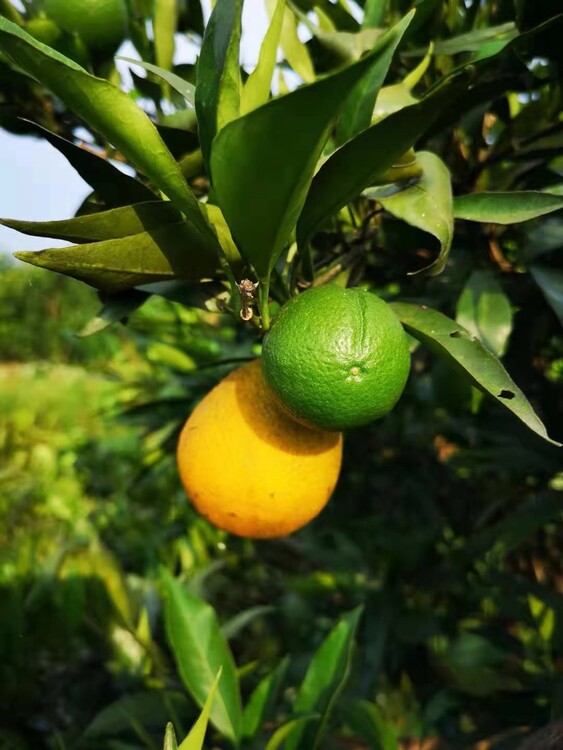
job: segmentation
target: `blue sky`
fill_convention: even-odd
[[[50,220],[67,218],[73,215],[89,192],[89,188],[57,150],[44,141],[30,137],[14,136],[0,128],[0,217],[34,220]],[[267,25],[267,18],[263,0],[245,0],[243,23],[242,60],[245,67],[250,68],[255,64],[261,41]],[[18,250],[31,250],[65,244],[52,240],[25,236],[0,225],[0,252],[12,252]],[[180,44],[177,54],[177,63],[192,60],[193,54],[188,45]],[[124,45],[119,54],[130,57],[138,57],[131,45]],[[204,9],[209,13],[209,1],[203,1]]]

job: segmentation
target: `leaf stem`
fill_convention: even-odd
[[[270,326],[269,303],[269,298],[270,279],[269,277],[260,280],[259,289],[259,304],[262,327],[263,332],[268,331]]]

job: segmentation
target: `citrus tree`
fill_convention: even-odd
[[[559,38],[562,21],[545,3],[416,2],[274,2],[256,66],[250,73],[240,66],[242,0],[217,0],[206,25],[196,2],[112,3],[46,3],[23,12],[4,0],[0,24],[3,126],[39,134],[60,150],[93,189],[75,217],[50,222],[2,221],[22,233],[70,241],[73,246],[17,253],[18,259],[80,280],[98,289],[102,307],[86,332],[99,332],[158,297],[182,306],[185,323],[220,327],[223,343],[186,363],[180,332],[167,342],[163,355],[170,372],[186,374],[187,402],[201,401],[184,427],[178,450],[180,476],[194,505],[218,527],[246,538],[277,537],[303,526],[321,511],[333,492],[340,469],[343,429],[354,461],[344,460],[340,491],[326,512],[327,526],[311,558],[322,562],[337,548],[350,577],[342,584],[343,614],[310,659],[301,684],[287,704],[277,698],[286,679],[287,660],[277,660],[241,703],[241,676],[213,608],[168,572],[159,575],[167,640],[185,687],[203,711],[180,748],[202,748],[209,719],[214,743],[273,748],[340,747],[348,741],[367,747],[396,748],[402,737],[437,737],[460,748],[495,735],[496,747],[513,747],[518,735],[548,718],[544,709],[558,683],[553,619],[562,608],[549,591],[527,586],[505,563],[505,556],[539,526],[558,517],[556,386],[561,381],[561,273],[556,256],[563,230],[556,213],[562,207]],[[156,675],[162,676],[161,655],[144,607],[122,607],[122,624],[143,648]],[[492,495],[471,507],[472,480],[491,495],[506,483],[508,453],[523,473],[516,516]],[[440,479],[410,455],[430,441],[441,464],[459,461],[443,499]],[[127,32],[140,58],[120,61],[131,69],[133,87],[125,90],[110,56]],[[376,489],[391,502],[386,517],[371,518],[361,507],[364,493]],[[169,453],[189,412],[157,417]],[[175,42],[186,32],[197,53],[197,65],[174,65]],[[105,736],[117,709],[112,705],[79,741]],[[428,484],[417,517],[411,497],[418,491],[401,462]],[[365,633],[352,687],[353,650],[363,607]],[[426,696],[424,668],[446,677]],[[408,672],[410,681],[398,700],[392,683]],[[380,464],[365,452],[373,439],[383,458]],[[127,709],[142,729],[142,703]],[[407,663],[422,649],[421,674]],[[414,522],[412,538],[404,538],[406,518]],[[178,745],[169,726],[164,747]],[[460,517],[450,493],[462,494]],[[415,576],[423,558],[426,581]],[[260,356],[224,378],[225,371]],[[375,701],[378,685],[387,699]]]

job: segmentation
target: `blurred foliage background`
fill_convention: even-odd
[[[126,322],[79,338],[100,306],[93,290],[71,279],[4,263],[0,270],[0,743],[2,750],[129,750],[161,747],[164,724],[172,719],[180,736],[196,718],[199,709],[184,691],[164,629],[159,580],[163,568],[179,576],[193,593],[213,604],[233,652],[245,702],[262,679],[272,678],[279,689],[261,716],[263,734],[249,732],[243,747],[259,749],[290,714],[309,662],[337,620],[363,605],[347,685],[333,707],[322,748],[402,750],[513,750],[527,734],[563,716],[563,537],[561,532],[563,476],[560,454],[466,384],[462,377],[419,347],[414,349],[412,375],[401,402],[386,419],[347,434],[342,477],[329,507],[313,524],[290,538],[258,543],[227,537],[195,514],[179,485],[173,456],[178,431],[194,404],[235,365],[260,353],[257,335],[226,316],[153,295]],[[475,331],[495,349],[556,440],[563,440],[562,221],[559,214],[508,227],[459,223],[447,269],[437,278],[405,275],[436,251],[426,235],[380,210],[374,233],[360,234],[349,217],[316,239],[317,258],[335,260],[343,246],[365,243],[369,251],[351,271],[386,296],[428,302]],[[549,188],[554,194],[563,192],[560,26],[532,39],[526,52],[508,62],[449,127],[436,129],[419,145],[441,155],[451,170],[455,191]],[[423,82],[428,86],[462,60],[473,59],[489,40],[491,27],[505,26],[505,33],[525,32],[553,15],[550,2],[423,0],[404,55],[396,61],[388,82],[400,82],[432,38],[437,46]],[[70,138],[76,124],[63,108],[41,108],[48,96],[24,78],[28,93],[1,78],[4,127],[26,129],[13,113],[32,116]],[[334,66],[334,50],[314,38],[306,45],[319,73]],[[162,113],[161,91],[153,80],[139,79],[134,95],[154,102],[157,116],[182,118]],[[202,33],[198,3],[183,3],[181,32]],[[407,11],[411,4],[398,0],[381,5],[380,24]],[[140,3],[131,32],[147,58],[153,53],[137,24],[143,13]],[[229,746],[211,730],[209,748]],[[189,80],[192,69],[176,70]]]

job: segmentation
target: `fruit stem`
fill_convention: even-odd
[[[261,279],[258,289],[259,293],[259,302],[261,321],[263,332],[268,331],[270,326],[269,305],[269,296],[270,278]]]

